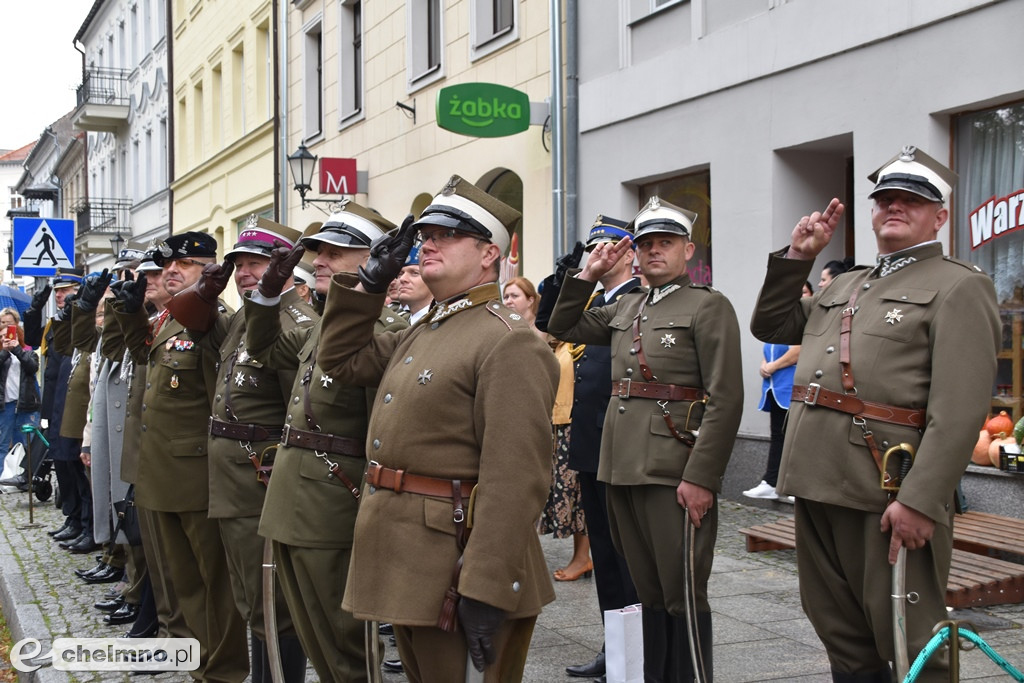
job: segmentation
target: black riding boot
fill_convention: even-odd
[[[307,658],[303,650],[301,643],[296,636],[281,636],[279,640],[279,644],[285,683],[301,683],[305,680],[307,664]]]
[[[644,605],[642,612],[644,664],[644,677],[645,683],[669,683],[670,643],[671,618],[665,610],[649,608]]]
[[[886,668],[875,672],[857,673],[846,673],[833,670],[831,671],[833,683],[892,683],[893,679],[893,675],[890,669]]]

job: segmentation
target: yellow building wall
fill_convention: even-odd
[[[271,36],[272,6],[269,0],[172,0],[173,71],[174,81],[171,85],[174,128],[173,233],[192,230],[208,232],[217,238],[221,255],[237,241],[238,223],[253,213],[274,213],[274,150],[272,60],[274,47]],[[237,295],[229,288],[227,299],[238,303]]]
[[[305,143],[317,156],[357,158],[357,169],[369,173],[368,192],[354,196],[357,202],[371,206],[398,225],[410,211],[417,195],[435,195],[454,172],[475,183],[500,168],[514,172],[523,182],[523,274],[536,282],[552,271],[552,237],[551,154],[543,147],[541,126],[531,126],[528,131],[504,138],[473,138],[445,131],[436,125],[436,96],[441,87],[473,81],[496,83],[526,92],[532,102],[542,102],[550,96],[548,10],[544,0],[522,0],[518,6],[518,39],[502,49],[472,62],[470,56],[470,9],[467,0],[445,0],[443,23],[443,78],[415,91],[407,90],[406,2],[399,0],[363,1],[364,103],[365,118],[344,128],[339,126],[339,2],[314,2],[289,14],[288,151],[293,152],[303,140],[303,29],[318,16],[322,17],[324,54],[324,134]],[[300,229],[325,217],[315,208],[300,209],[297,192],[289,195],[289,224]],[[412,106],[415,98],[416,123],[395,105],[397,101]],[[310,196],[318,196],[319,184],[316,180]]]

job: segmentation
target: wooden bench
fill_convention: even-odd
[[[995,558],[991,553],[1002,552],[1024,555],[1024,521],[985,513],[969,512],[955,517],[954,524],[954,548],[947,587],[946,604],[956,608],[963,608],[1024,602],[1024,565]],[[787,549],[795,548],[795,522],[791,516],[775,522],[742,529],[740,533],[745,535],[747,552]]]

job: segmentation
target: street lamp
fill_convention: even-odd
[[[119,232],[113,236],[108,239],[111,245],[112,254],[113,254],[116,261],[121,251],[124,241],[122,237]]]
[[[305,209],[308,204],[316,205],[321,204],[337,207],[341,202],[337,200],[318,199],[305,197],[311,188],[318,157],[309,151],[304,144],[300,144],[297,150],[287,157],[288,164],[293,181],[295,190],[300,194],[302,208]],[[322,211],[329,214],[330,212],[318,207]]]

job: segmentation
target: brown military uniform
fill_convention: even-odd
[[[839,328],[842,312],[856,295],[850,342],[850,360],[858,398],[926,413],[922,429],[868,419],[866,423],[881,451],[906,441],[918,455],[896,499],[936,521],[934,536],[925,549],[907,552],[907,588],[920,594],[921,600],[907,608],[907,631],[911,661],[930,637],[933,624],[946,617],[944,598],[950,563],[954,496],[988,406],[1000,339],[1000,325],[992,281],[974,266],[942,256],[942,246],[934,241],[888,256],[874,269],[861,269],[842,275],[811,298],[799,298],[813,262],[772,257],[750,328],[761,341],[802,345],[794,385],[814,384],[842,394]],[[889,497],[880,487],[880,472],[865,443],[864,432],[850,414],[794,400],[790,410],[778,490],[797,497],[797,551],[804,608],[841,672],[885,668],[894,657],[888,560],[889,535],[878,530]],[[944,672],[929,672],[922,680],[945,680]]]
[[[239,311],[229,317],[220,315],[214,328],[202,341],[205,346],[217,349],[219,356],[218,381],[212,407],[212,418],[220,423],[262,427],[277,432],[264,439],[241,439],[220,435],[218,424],[212,424],[209,442],[210,476],[210,517],[218,520],[227,557],[236,606],[257,637],[265,643],[266,637],[263,604],[263,548],[265,541],[257,532],[267,486],[258,479],[252,457],[268,465],[272,463],[295,375],[294,369],[272,369],[259,362],[245,350],[245,313]],[[282,295],[280,314],[281,329],[310,328],[319,317],[292,289]],[[283,638],[295,635],[287,604],[279,591],[276,610],[278,632]]]
[[[694,285],[686,275],[649,293],[642,290],[625,294],[613,304],[584,311],[594,284],[568,276],[547,327],[550,333],[563,341],[611,346],[611,378],[643,383],[637,354],[632,351],[634,322],[638,315],[643,352],[658,383],[701,389],[710,397],[705,406],[684,400],[667,403],[676,430],[699,428],[699,437],[692,449],[673,436],[655,399],[613,395],[605,417],[598,478],[609,484],[608,501],[613,541],[625,557],[640,598],[646,608],[665,609],[671,615],[684,615],[682,543],[686,516],[676,499],[676,489],[682,479],[718,493],[741,419],[743,394],[738,325],[732,306],[724,296],[709,287]],[[707,589],[717,531],[717,506],[712,506],[696,533],[695,575],[698,611],[709,612]]]
[[[340,380],[368,385],[380,382],[367,436],[367,456],[385,467],[444,480],[477,481],[471,534],[465,547],[458,592],[508,612],[509,620],[497,639],[498,662],[486,671],[486,680],[516,680],[521,673],[530,632],[542,606],[555,598],[534,525],[548,494],[550,483],[550,417],[559,375],[556,359],[519,316],[502,307],[497,284],[484,284],[439,305],[407,332],[372,336],[372,323],[383,306],[384,296],[353,292],[351,276],[334,276],[321,332],[320,363]],[[467,648],[462,632],[445,633],[435,628],[459,553],[452,499],[365,487],[355,530],[351,569],[343,606],[362,619],[391,622],[404,629],[409,650],[398,644],[411,680],[460,680],[465,676]]]
[[[315,357],[322,319],[312,327],[283,329],[281,321],[286,312],[277,306],[259,305],[246,298],[244,304],[247,331],[246,345],[252,356],[269,367],[294,376],[294,383],[287,387],[288,402],[284,425],[300,430],[315,431],[307,419],[306,399],[319,432],[340,437],[351,449],[350,454],[322,451],[322,459],[311,449],[292,444],[279,445],[265,499],[258,533],[273,541],[277,574],[297,632],[310,661],[323,680],[365,681],[367,676],[364,625],[340,607],[347,576],[358,502],[339,476],[332,475],[328,462],[336,463],[345,476],[358,487],[365,467],[363,445],[366,435],[369,407],[368,391],[328,374]],[[403,329],[408,324],[389,310],[375,321],[378,331]],[[281,308],[289,305],[282,299]]]
[[[170,315],[159,316],[150,343],[137,343],[140,331],[150,329],[145,310],[127,315],[120,304],[114,304],[120,324],[134,346],[130,348],[136,363],[148,365],[142,403],[140,455],[135,486],[136,504],[153,512],[156,539],[165,563],[166,576],[180,604],[187,625],[207,651],[202,662],[204,680],[242,681],[249,672],[245,625],[232,600],[229,573],[217,522],[209,519],[208,422],[215,380],[216,356],[202,351],[197,341]]]

